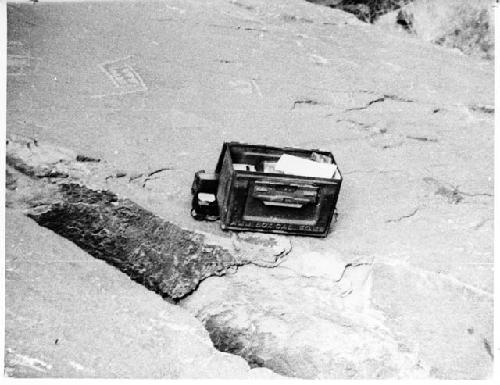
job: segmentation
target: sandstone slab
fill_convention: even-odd
[[[188,310],[203,322],[218,349],[242,356],[254,367],[263,366],[283,375],[302,378],[331,379],[419,378],[428,376],[428,368],[419,359],[414,347],[409,346],[404,337],[393,332],[384,325],[383,315],[372,308],[370,302],[372,276],[370,264],[344,267],[341,280],[326,276],[322,273],[302,275],[286,267],[286,263],[274,269],[268,270],[253,266],[241,267],[237,274],[218,279],[212,278],[205,280],[195,293],[181,302],[181,306]],[[313,254],[306,257],[311,265],[316,262]],[[339,265],[341,261],[331,262],[332,266]],[[300,258],[290,254],[289,260]]]
[[[9,54],[17,50],[27,56],[25,73],[8,74],[7,132],[20,133],[110,162],[109,174],[90,162],[78,177],[91,189],[110,191],[183,228],[201,231],[233,248],[233,240],[223,234],[216,223],[195,222],[188,214],[193,173],[216,163],[223,140],[323,149],[334,153],[346,180],[338,202],[339,220],[326,240],[290,238],[295,252],[298,244],[328,257],[309,257],[318,261],[316,266],[304,261],[267,255],[262,260],[272,261],[308,282],[308,286],[282,287],[291,293],[311,291],[312,315],[321,312],[323,299],[316,289],[325,278],[341,298],[350,298],[357,293],[372,293],[348,306],[373,334],[373,317],[388,329],[387,335],[403,341],[400,349],[421,360],[433,378],[485,378],[491,370],[493,285],[494,65],[359,21],[354,16],[302,1],[228,0],[192,1],[188,0],[70,3],[9,4]],[[129,70],[143,87],[119,86],[101,68],[111,62]],[[372,258],[372,290],[361,284],[366,265],[355,266],[362,255]],[[341,351],[330,349],[325,357],[313,350],[311,366],[327,357],[342,357]],[[360,318],[367,297],[378,316]],[[267,280],[271,270],[248,267],[255,273],[254,280]],[[214,326],[227,324],[208,305],[205,314],[215,317]],[[332,364],[327,362],[321,375],[344,376],[343,368],[327,373]],[[261,350],[252,346],[252,365],[260,363]],[[327,263],[334,248],[342,257],[336,265]],[[404,372],[405,365],[394,364],[388,375]],[[238,322],[240,341],[252,340]],[[363,358],[354,367],[361,373],[368,367]],[[311,342],[320,338],[309,330],[304,333]],[[366,349],[372,357],[380,357],[373,345]],[[301,343],[304,356],[309,347],[305,337]],[[299,375],[313,375],[302,366]],[[50,174],[37,181],[50,183]],[[202,300],[192,309],[205,309]],[[381,343],[390,352],[395,344]],[[39,190],[24,192],[27,199]],[[367,375],[377,376],[377,370],[367,370]],[[271,286],[256,282],[255,289]]]
[[[72,243],[37,225],[17,210],[9,209],[5,213],[9,224],[6,229],[5,375],[17,377],[144,378],[268,378],[277,376],[265,369],[251,370],[243,359],[227,353],[221,353],[214,348],[205,329],[194,317],[128,278],[109,265],[88,255]]]
[[[75,156],[62,158],[60,154],[67,154],[72,152],[62,147],[56,147],[25,138],[9,138],[7,145],[7,158],[9,165],[20,171],[21,179],[27,181],[24,175],[35,178],[23,187],[10,189],[18,190],[13,199],[28,206],[27,215],[41,225],[72,241],[86,252],[117,267],[136,281],[167,298],[178,299],[190,294],[202,280],[212,275],[223,275],[246,263],[253,263],[271,267],[280,263],[281,258],[291,250],[290,242],[284,237],[262,235],[258,236],[245,234],[233,235],[232,240],[184,229],[155,215],[129,199],[121,198],[108,190],[92,189],[83,185],[82,179],[92,173],[95,183],[109,168],[105,162],[94,167],[92,171]],[[106,181],[100,179],[101,185]],[[54,173],[55,168],[60,171]]]

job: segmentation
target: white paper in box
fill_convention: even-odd
[[[333,177],[338,167],[334,164],[316,162],[311,160],[287,154],[283,154],[280,158],[276,165],[276,170],[280,171],[286,174],[308,177],[328,178],[329,179]]]

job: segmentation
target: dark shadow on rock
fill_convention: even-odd
[[[41,225],[72,241],[86,252],[117,267],[137,282],[165,297],[177,300],[191,293],[203,279],[215,275],[222,275],[233,266],[240,264],[230,252],[222,247],[204,242],[205,236],[181,228],[156,216],[128,199],[121,199],[109,191],[97,191],[78,184],[65,183],[59,185],[59,196],[54,198],[54,204],[34,207],[27,215]]]
[[[406,0],[307,0],[305,1],[338,9],[355,15],[361,21],[372,23],[378,19],[382,15],[401,8],[401,6],[409,2]]]

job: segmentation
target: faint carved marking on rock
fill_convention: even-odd
[[[9,40],[7,43],[7,52],[10,53],[11,53],[11,50],[15,50],[16,49],[21,48],[25,45],[23,43],[19,41]]]
[[[12,55],[13,56],[30,56],[30,52],[21,41],[15,41],[11,40],[7,42],[7,52],[8,56]]]
[[[7,60],[7,75],[19,76],[26,75],[36,68],[36,58],[28,56],[14,55],[8,55]]]
[[[119,90],[117,93],[111,93],[114,94],[125,94],[139,92],[143,92],[148,90],[143,80],[129,62],[130,56],[128,57],[102,63],[98,65],[99,67],[107,76]]]
[[[7,74],[13,76],[20,76],[27,75],[36,71],[39,59],[31,56],[30,51],[26,48],[22,42],[16,41],[9,41],[7,44]]]

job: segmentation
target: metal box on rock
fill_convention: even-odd
[[[305,177],[277,172],[266,166],[277,161],[284,153],[308,159],[314,156],[326,157],[331,164],[336,164],[333,155],[329,152],[291,148],[282,148],[259,145],[253,145],[230,142],[224,144],[215,172],[219,175],[217,194],[217,200],[219,207],[221,229],[257,231],[323,237],[327,235],[337,202],[342,180],[342,177],[338,169],[332,178]],[[246,169],[234,168],[241,164],[250,166]]]

